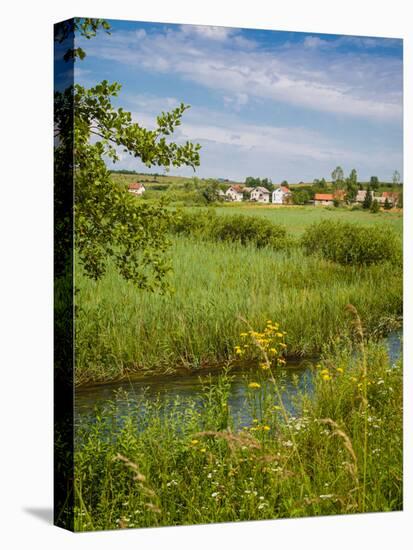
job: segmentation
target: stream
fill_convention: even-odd
[[[120,417],[126,414],[131,402],[141,403],[145,400],[154,400],[158,399],[168,407],[177,399],[183,408],[188,401],[199,401],[206,382],[216,380],[223,372],[216,370],[210,371],[194,372],[190,374],[126,380],[86,387],[77,388],[75,392],[75,425],[88,421],[93,422],[96,407],[104,407],[109,401],[114,401],[116,408],[116,415]],[[305,359],[299,361],[289,362],[282,368],[278,367],[275,372],[276,376],[282,381],[282,395],[284,404],[292,415],[295,410],[295,395],[304,390],[311,394],[313,371],[311,367],[316,363],[316,359]],[[236,425],[240,426],[250,423],[252,419],[245,405],[248,383],[257,379],[256,367],[247,367],[231,370],[230,374],[232,378],[228,403]],[[388,335],[385,340],[391,363],[395,362],[400,356],[402,352],[402,331],[397,331]]]

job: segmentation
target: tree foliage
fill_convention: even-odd
[[[274,189],[274,186],[270,178],[263,178],[247,176],[245,180],[245,185],[249,187],[255,187],[260,186],[264,187],[270,191],[271,193]]]
[[[372,202],[370,209],[371,212],[374,213],[378,213],[380,211],[380,207],[379,203],[377,199],[374,199]]]
[[[199,145],[188,142],[179,145],[168,140],[181,123],[181,118],[189,106],[184,104],[169,112],[163,112],[157,117],[155,130],[148,130],[132,120],[131,113],[113,106],[112,101],[119,93],[121,84],[104,81],[89,89],[77,84],[55,93],[55,122],[56,130],[55,167],[56,189],[66,189],[66,195],[71,186],[67,174],[73,172],[75,189],[74,196],[75,243],[80,261],[89,277],[98,280],[105,272],[109,260],[113,261],[122,276],[139,287],[151,290],[167,288],[164,277],[170,267],[165,255],[169,243],[166,229],[171,214],[163,204],[149,206],[130,194],[125,187],[112,182],[105,160],[118,161],[120,152],[127,153],[140,160],[148,166],[174,167],[185,165],[194,168],[199,165]],[[66,33],[79,31],[89,38],[95,35],[99,28],[107,29],[103,20],[75,20],[73,24],[57,35],[57,41]],[[64,59],[83,58],[85,54],[68,50]]]
[[[392,205],[387,196],[386,198],[383,206],[384,210],[390,210],[392,207]]]
[[[366,192],[363,202],[362,207],[363,205],[363,209],[367,209],[367,210],[371,208],[372,202],[373,200],[371,192],[369,188]]]
[[[370,186],[373,191],[377,191],[379,188],[380,183],[378,177],[376,176],[371,176],[370,181]]]
[[[331,175],[333,184],[336,188],[340,187],[343,184],[344,180],[344,172],[341,166],[337,166],[333,171]]]
[[[88,39],[95,37],[100,29],[106,31],[106,33],[110,34],[110,25],[106,20],[93,18],[73,18],[68,20],[58,23],[55,30],[55,41],[59,43],[63,44],[70,38],[78,35]],[[78,59],[82,60],[85,58],[86,54],[82,48],[78,47],[79,48],[68,48],[63,58],[66,61]]]
[[[399,185],[401,180],[400,174],[396,169],[393,173],[392,179],[393,185]]]

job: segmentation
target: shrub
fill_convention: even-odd
[[[218,221],[212,229],[213,236],[218,240],[234,242],[238,242],[243,245],[254,244],[259,248],[269,246],[276,248],[284,248],[283,242],[286,237],[286,228],[272,223],[270,221],[252,216],[236,215],[231,216],[222,216],[218,217]]]
[[[288,239],[286,229],[282,226],[272,223],[268,220],[258,218],[253,216],[237,215],[218,215],[213,211],[195,213],[179,212],[176,217],[171,228],[172,232],[189,236],[190,235],[208,240],[224,241],[238,243],[245,245],[251,244],[259,248],[268,246],[275,249],[281,249],[285,248],[291,244],[291,239]]]
[[[371,205],[370,209],[371,213],[378,213],[380,210],[380,206],[377,200],[375,199],[374,199]]]
[[[323,257],[341,264],[365,265],[389,261],[401,264],[402,250],[400,239],[393,230],[385,226],[366,227],[348,223],[331,221],[327,220],[314,224],[307,229],[302,239],[302,244],[306,252],[310,254],[319,254]]]

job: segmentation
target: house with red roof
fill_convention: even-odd
[[[243,199],[244,186],[243,186],[239,184],[234,184],[229,187],[225,193],[227,200],[232,201],[241,202]]]
[[[376,197],[380,205],[384,205],[387,199],[391,206],[396,206],[399,200],[399,193],[395,192],[383,192],[381,196],[382,197]]]
[[[314,197],[314,205],[317,206],[330,206],[334,204],[334,196],[333,194],[321,193],[316,193]]]
[[[143,195],[143,194],[146,190],[143,184],[136,182],[128,185],[128,191],[133,194],[139,196]]]

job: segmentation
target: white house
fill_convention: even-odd
[[[265,203],[269,203],[270,201],[270,193],[266,188],[259,186],[258,186],[251,191],[250,196],[250,200],[253,201]]]
[[[355,201],[359,203],[363,203],[366,197],[368,191],[366,190],[358,190],[355,200]],[[370,191],[370,194],[373,201],[376,197],[374,195],[374,191]]]
[[[236,184],[229,187],[225,193],[226,196],[228,200],[233,201],[241,202],[243,199],[243,187],[240,185]]]
[[[279,187],[273,191],[272,196],[272,203],[277,204],[283,204],[287,203],[291,195],[290,189],[284,186]]]
[[[139,183],[135,182],[137,183],[132,183],[128,185],[128,191],[133,194],[139,196],[143,195],[143,194],[145,191],[146,190],[143,184]]]

